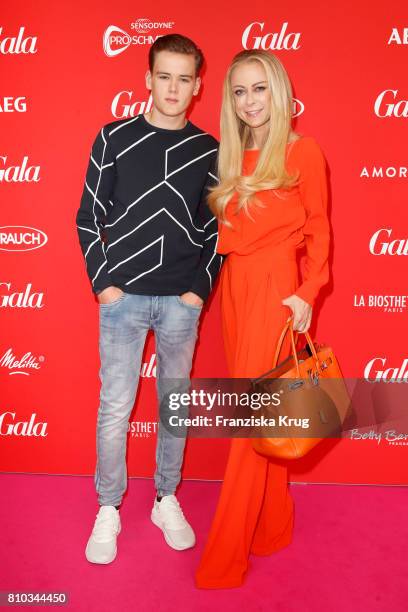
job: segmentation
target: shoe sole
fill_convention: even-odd
[[[154,517],[153,512],[151,515],[151,520],[155,526],[157,526],[162,532],[164,536],[166,543],[172,548],[179,551],[186,550],[195,546],[195,541],[191,546],[181,547],[176,545],[171,541],[163,527],[160,521],[156,520]]]

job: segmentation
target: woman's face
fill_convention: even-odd
[[[271,114],[271,92],[268,84],[264,66],[258,61],[247,61],[240,64],[233,69],[231,75],[231,87],[237,116],[251,128],[257,128],[269,122]]]

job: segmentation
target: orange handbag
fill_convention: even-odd
[[[297,352],[292,316],[283,328],[276,350],[272,369],[257,379],[252,380],[252,392],[257,393],[279,394],[280,404],[276,405],[272,401],[263,407],[261,414],[269,420],[273,419],[276,425],[260,426],[254,430],[252,442],[255,450],[263,455],[284,459],[295,459],[304,456],[322,440],[329,437],[340,437],[343,423],[350,411],[351,403],[336,357],[329,346],[314,344],[306,331],[305,335],[307,342],[307,346]],[[285,336],[289,331],[292,354],[277,366],[278,359]],[[308,426],[305,430],[301,424],[308,422]]]

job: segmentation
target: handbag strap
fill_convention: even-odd
[[[296,343],[298,339],[298,332],[296,332],[296,342],[294,337],[293,322],[293,317],[292,315],[284,326],[280,337],[277,346],[273,362],[273,368],[276,368],[277,363],[284,339],[289,329],[290,334],[292,353],[295,361],[297,374],[300,377],[299,363],[296,348]],[[304,332],[305,337],[315,361],[317,366],[321,365],[314,345],[312,340],[308,332]]]

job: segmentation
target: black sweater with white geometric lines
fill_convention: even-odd
[[[142,114],[131,119],[112,122],[102,128],[93,145],[80,206],[76,216],[77,230],[93,292],[98,293],[110,285],[117,286],[127,293],[150,295],[179,295],[190,290],[206,300],[212,288],[221,264],[221,256],[216,254],[217,240],[217,222],[206,202],[208,188],[217,182],[215,166],[218,144],[215,139],[188,121],[184,128],[174,130],[159,128],[148,123]]]

